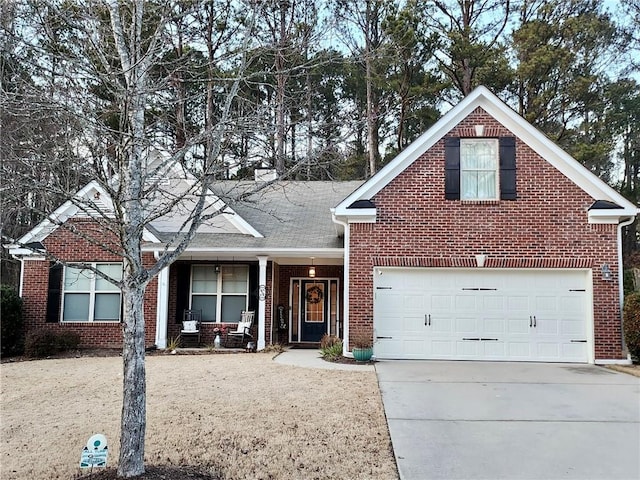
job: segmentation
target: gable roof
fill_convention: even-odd
[[[272,254],[280,252],[330,250],[343,249],[343,242],[331,218],[330,209],[362,184],[362,181],[333,182],[327,181],[281,181],[273,184],[247,197],[244,201],[234,204],[234,213],[262,234],[260,237],[238,233],[203,231],[199,230],[186,252],[210,251],[219,252],[262,252]],[[255,188],[255,182],[219,181],[212,187],[214,194],[220,198],[232,197]],[[177,232],[165,231],[157,233],[160,245],[147,244],[144,250],[156,250]]]
[[[478,107],[482,108],[490,115],[506,127],[543,158],[588,194],[595,200],[600,200],[616,204],[618,208],[608,210],[607,214],[622,218],[636,215],[640,211],[637,207],[587,169],[502,101],[485,87],[481,86],[474,90],[423,134],[408,146],[390,162],[338,205],[335,209],[335,216],[357,218],[363,221],[375,221],[375,206],[363,209],[360,202],[371,199],[388,184]],[[593,208],[590,212],[590,218],[598,215],[598,208]]]

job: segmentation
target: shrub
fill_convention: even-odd
[[[48,330],[36,330],[28,333],[25,342],[25,355],[34,358],[40,358],[49,356],[60,352],[77,349],[80,343],[80,335],[71,331],[64,331],[56,332]]]
[[[624,336],[627,347],[634,361],[640,362],[640,293],[634,293],[627,296],[625,300],[623,313],[624,323]]]
[[[343,345],[341,340],[337,337],[333,335],[327,335],[325,334],[322,338],[320,344],[320,348],[323,358],[330,361],[334,360],[342,355]]]
[[[0,286],[0,319],[1,317],[0,328],[1,332],[0,336],[1,356],[20,354],[23,350],[23,327],[22,300],[18,295],[13,288],[7,285]]]
[[[352,337],[351,346],[354,348],[361,348],[366,349],[371,348],[373,344],[371,334],[366,334],[362,332],[356,332]]]

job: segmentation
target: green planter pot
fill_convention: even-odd
[[[353,358],[358,362],[367,362],[371,360],[373,353],[373,347],[366,348],[362,348],[354,347],[352,350]]]

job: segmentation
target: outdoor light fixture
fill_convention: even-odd
[[[603,280],[607,280],[608,281],[612,279],[612,272],[611,272],[609,264],[603,264],[601,268]]]
[[[214,267],[214,272],[217,274],[219,274],[221,270],[221,269],[220,265],[216,264]]]
[[[314,257],[311,257],[311,261],[312,265],[309,268],[308,272],[308,276],[311,278],[315,278],[316,274],[316,270],[314,265],[313,264]]]

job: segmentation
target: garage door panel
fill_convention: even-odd
[[[464,334],[469,334],[469,335],[477,333],[479,329],[479,319],[472,317],[459,317],[455,319],[455,331]]]
[[[527,312],[530,311],[529,297],[525,295],[509,295],[507,302],[507,308],[511,311],[523,311]]]
[[[481,298],[481,304],[480,308],[485,312],[501,312],[504,310],[505,300],[504,296],[488,295]]]
[[[433,336],[444,333],[449,334],[453,333],[455,329],[454,325],[455,319],[451,317],[444,317],[436,316],[432,315],[430,321],[429,329],[427,333],[431,332],[429,336]]]
[[[503,335],[505,332],[505,322],[503,318],[485,318],[482,323],[483,323],[482,333],[488,335]]]
[[[527,360],[531,359],[531,344],[527,341],[523,341],[519,342],[515,341],[511,341],[507,343],[507,356],[509,359],[520,360]]]
[[[587,271],[549,271],[533,270],[393,268],[381,267],[376,269],[380,274],[375,276],[374,321],[376,335],[391,338],[376,340],[375,354],[381,358],[417,358],[542,361],[565,361],[588,362],[589,344],[574,342],[586,340],[591,298]]]
[[[454,303],[454,299],[452,295],[433,294],[431,297],[431,303],[430,307],[432,311],[436,311],[441,310],[452,311]]]
[[[507,334],[512,335],[530,335],[529,319],[521,318],[507,318],[505,322],[507,326]]]
[[[560,333],[566,336],[575,337],[571,339],[579,339],[577,337],[586,337],[585,325],[585,321],[582,319],[564,319],[560,321]]]
[[[455,298],[455,307],[456,311],[475,311],[477,308],[477,300],[478,300],[475,296],[469,295],[457,295]]]

